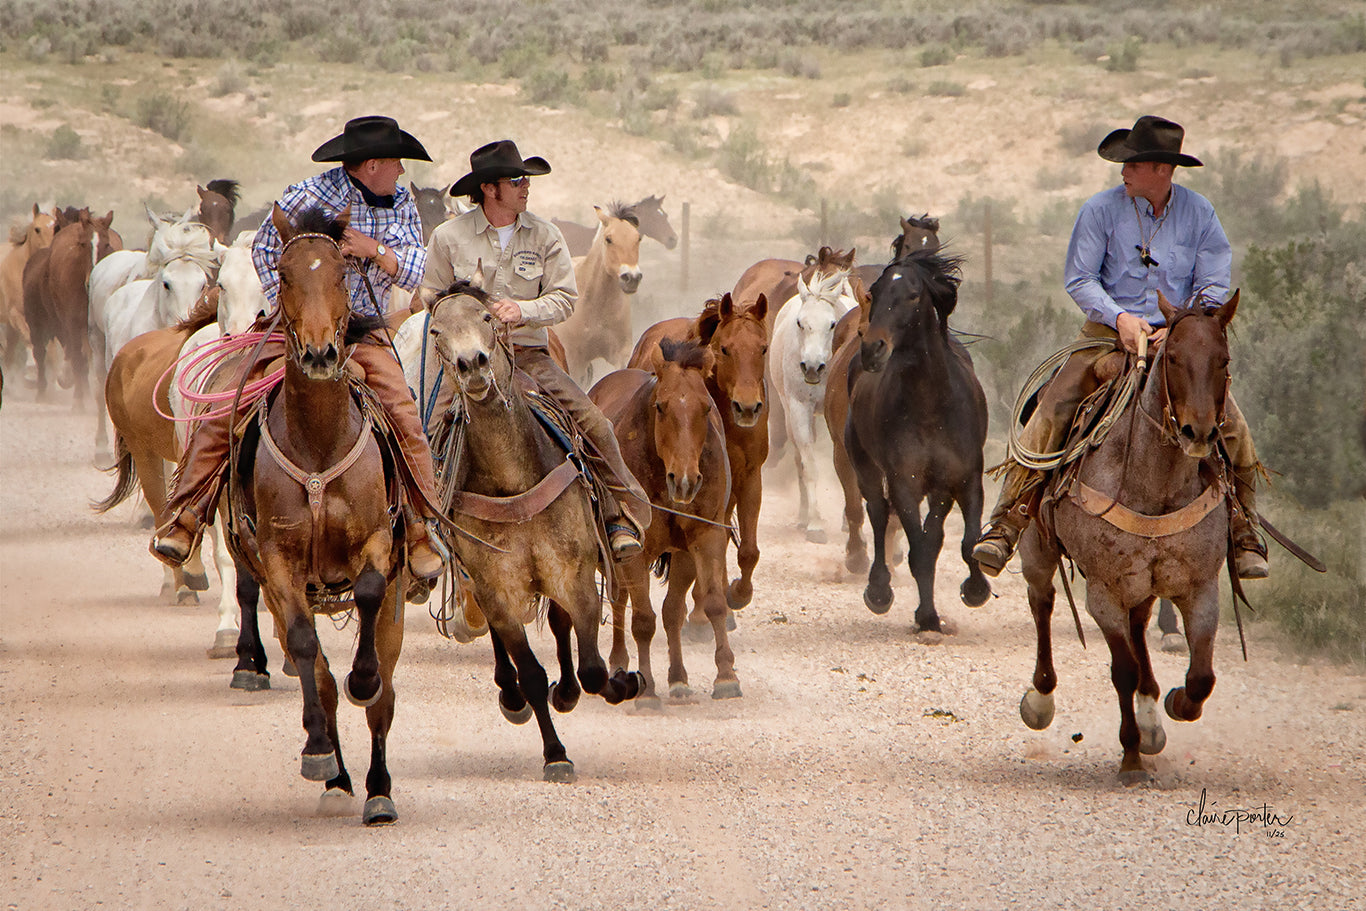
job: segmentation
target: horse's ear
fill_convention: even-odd
[[[160,216],[155,212],[151,208],[148,204],[144,202],[144,210],[153,228],[157,229],[161,227],[163,222]]]
[[[1220,323],[1221,327],[1226,328],[1233,318],[1235,314],[1238,304],[1240,295],[1240,289],[1236,289],[1230,299],[1218,308],[1215,313]]]
[[[273,204],[271,215],[271,221],[280,237],[282,243],[287,243],[294,235],[295,231],[284,211],[277,202]]]
[[[809,286],[803,277],[799,274],[797,282],[799,297],[804,299],[810,296],[810,290]]]
[[[1171,325],[1175,315],[1175,308],[1165,296],[1159,288],[1157,293],[1159,308],[1164,318],[1167,325]]]
[[[730,292],[725,292],[719,300],[717,310],[719,316],[723,319],[730,319],[734,314],[734,303]]]
[[[730,304],[730,296],[728,292],[718,303],[716,308],[706,308],[696,321],[696,335],[699,342],[704,345],[709,345],[721,321],[729,317],[733,310]]]
[[[414,183],[410,180],[409,187],[410,192],[415,198],[417,194],[417,188]]]
[[[710,378],[714,373],[716,361],[715,353],[709,346],[702,348],[704,365],[701,371],[704,378]]]
[[[33,208],[33,216],[34,218],[38,217],[41,213],[40,206],[36,203],[34,203]]]
[[[190,206],[183,214],[177,222],[179,224],[188,224],[195,221],[197,214],[197,210],[194,206]]]
[[[337,215],[335,220],[342,229],[349,227],[352,215],[350,203],[348,203],[347,208]]]
[[[106,229],[110,228],[114,219],[114,211],[110,210],[101,218],[95,220],[99,225]]]
[[[207,191],[201,185],[197,185],[196,190],[197,194],[202,201],[205,197]]]
[[[600,222],[605,226],[608,222],[608,213],[603,210],[600,206],[595,205],[594,210]]]
[[[650,354],[651,371],[657,376],[662,374],[666,363],[661,345],[657,343],[653,347]]]
[[[749,311],[750,315],[755,319],[761,322],[765,321],[768,309],[768,301],[765,294],[760,293],[755,302]]]

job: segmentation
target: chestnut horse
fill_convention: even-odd
[[[728,523],[733,515],[738,518],[739,542],[736,550],[740,576],[731,582],[727,591],[728,606],[734,610],[748,606],[753,596],[752,576],[760,555],[757,539],[758,519],[762,498],[762,469],[769,451],[769,423],[764,374],[768,347],[767,300],[761,293],[753,307],[737,309],[729,292],[720,298],[707,301],[700,315],[694,319],[676,318],[657,323],[642,334],[627,366],[647,370],[652,369],[654,355],[663,339],[692,340],[711,348],[716,367],[707,377],[707,388],[722,418],[732,482],[726,513]]]
[[[342,687],[350,701],[365,708],[371,739],[371,755],[362,820],[368,825],[396,822],[385,747],[395,708],[393,676],[403,641],[398,585],[403,551],[396,544],[383,456],[367,412],[361,409],[348,383],[344,345],[351,313],[344,281],[348,266],[338,244],[349,219],[349,211],[334,219],[318,209],[305,210],[294,225],[277,205],[271,218],[283,241],[278,304],[286,342],[285,376],[273,400],[263,400],[229,479],[233,521],[229,543],[235,559],[257,580],[274,620],[281,647],[300,673],[305,740],[300,771],[306,779],[326,782],[325,805],[342,801],[353,794],[351,778],[342,761],[336,717],[338,689],[316,634],[315,615],[330,596],[353,595],[358,622],[355,657]],[[241,606],[255,618],[255,599]]]
[[[43,401],[47,396],[46,352],[48,341],[56,338],[61,344],[74,377],[76,411],[82,410],[89,391],[87,326],[88,318],[87,280],[94,264],[111,252],[122,249],[122,240],[111,227],[114,215],[112,211],[100,218],[92,217],[88,209],[80,209],[70,223],[55,232],[51,246],[35,253],[25,265],[23,276],[24,308],[37,369],[38,399]]]
[[[649,651],[656,624],[649,589],[650,565],[659,560],[669,586],[661,609],[670,657],[669,696],[682,700],[693,695],[681,654],[686,592],[691,588],[697,605],[713,626],[717,673],[712,692],[713,700],[742,696],[727,635],[726,556],[729,528],[724,521],[732,490],[721,415],[708,390],[706,378],[715,365],[711,349],[696,342],[663,339],[652,352],[652,373],[631,369],[616,371],[595,384],[589,395],[614,425],[623,458],[655,506],[641,553],[617,566],[622,588],[613,600],[612,667],[624,668],[628,660],[625,642],[625,608],[629,594],[638,663],[645,682],[637,703],[647,706],[659,705]]]
[[[1177,721],[1196,721],[1214,686],[1213,645],[1219,619],[1219,571],[1232,564],[1229,549],[1230,471],[1222,463],[1217,448],[1229,384],[1227,328],[1237,309],[1238,293],[1222,306],[1202,298],[1176,309],[1159,293],[1159,306],[1169,330],[1143,388],[1127,404],[1102,443],[1083,457],[1075,472],[1065,472],[1045,493],[1041,521],[1031,522],[1022,539],[1020,553],[1037,635],[1037,653],[1032,685],[1019,704],[1022,718],[1029,727],[1040,731],[1051,724],[1057,679],[1052,660],[1050,621],[1055,595],[1054,578],[1065,552],[1086,578],[1086,607],[1101,629],[1111,652],[1111,678],[1119,700],[1122,758],[1119,777],[1126,784],[1148,780],[1140,755],[1160,753],[1167,741],[1156,706],[1160,694],[1144,635],[1155,599],[1169,598],[1181,613],[1190,655],[1184,686],[1169,690],[1163,705],[1168,716]]]
[[[640,233],[644,237],[649,237],[663,244],[666,249],[673,250],[677,245],[678,237],[662,207],[664,196],[651,195],[627,207],[637,219]],[[582,256],[589,252],[596,234],[596,228],[561,219],[552,219],[552,223],[561,231],[571,256]]]
[[[22,282],[24,267],[35,251],[49,247],[57,226],[56,212],[46,213],[35,203],[30,221],[26,225],[13,227],[10,234],[10,249],[0,264],[0,329],[3,333],[3,362],[10,366],[22,366],[26,357],[26,349],[29,343],[29,329],[24,315]]]
[[[429,313],[412,317],[426,324],[422,361],[439,362],[448,386],[455,386],[455,420],[443,422],[451,436],[436,435],[433,448],[442,455],[440,483],[450,516],[471,532],[452,541],[489,628],[501,711],[510,722],[524,724],[534,713],[543,739],[543,778],[549,782],[574,781],[574,766],[556,732],[549,708],[569,712],[585,690],[615,705],[638,694],[640,682],[638,675],[610,674],[597,645],[602,611],[594,574],[602,565],[590,490],[565,450],[531,410],[524,373],[514,372],[512,357],[496,320],[486,308],[488,296],[476,285],[458,281],[435,300]],[[556,638],[561,678],[552,685],[528,642],[524,625],[537,617],[537,601],[546,602],[549,624]],[[435,395],[436,370],[421,393],[425,400]],[[576,681],[571,650],[576,639],[579,659]]]
[[[207,188],[196,185],[196,191],[200,200],[200,205],[196,215],[196,221],[208,228],[218,244],[228,245],[231,241],[234,222],[235,207],[239,199],[239,185],[236,180],[218,179],[209,182]]]
[[[639,266],[640,233],[635,217],[626,206],[615,202],[608,210],[594,207],[601,224],[588,255],[574,258],[575,278],[579,296],[573,315],[557,327],[557,334],[565,349],[574,379],[584,384],[591,375],[593,360],[601,358],[614,368],[624,365],[629,357],[633,340],[630,300],[639,287],[642,276]]]
[[[849,373],[849,412],[844,428],[845,444],[866,504],[874,539],[874,556],[863,601],[876,614],[886,613],[893,599],[885,547],[889,510],[894,509],[907,537],[910,568],[920,593],[914,624],[921,633],[944,632],[934,602],[935,565],[944,540],[944,519],[955,502],[963,515],[964,532],[960,550],[970,573],[959,589],[964,603],[975,607],[985,603],[991,589],[971,552],[979,532],[983,498],[983,450],[987,429],[987,403],[965,348],[949,335],[948,319],[956,305],[961,259],[918,249],[890,263],[871,289],[870,323]],[[921,519],[921,500],[928,500],[926,515]]]

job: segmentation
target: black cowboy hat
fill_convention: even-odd
[[[541,157],[522,158],[513,140],[502,140],[482,146],[470,155],[471,171],[453,184],[449,192],[454,197],[468,196],[483,183],[496,182],[499,178],[543,175],[552,172],[549,164]]]
[[[429,155],[417,138],[400,129],[395,119],[385,116],[365,116],[347,121],[343,132],[324,143],[311,155],[314,162],[350,162],[381,158],[399,158],[432,161]]]
[[[1201,167],[1203,162],[1180,151],[1184,134],[1183,128],[1174,122],[1152,115],[1144,115],[1138,119],[1132,129],[1119,129],[1112,132],[1102,140],[1097,149],[1098,154],[1105,160],[1122,163],[1151,161],[1189,167]]]

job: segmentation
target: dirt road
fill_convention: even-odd
[[[1032,668],[1032,632],[1020,580],[997,581],[998,598],[972,612],[956,600],[963,569],[952,547],[940,557],[939,606],[960,628],[941,645],[920,645],[908,635],[913,593],[905,567],[894,572],[898,600],[885,618],[863,608],[860,581],[843,573],[833,489],[824,508],[832,544],[809,544],[789,528],[795,509],[774,477],[766,504],[755,598],[732,637],[744,698],[713,702],[710,646],[690,643],[685,654],[699,701],[645,714],[589,697],[556,723],[579,773],[576,785],[543,784],[537,731],[506,724],[496,708],[489,644],[444,641],[422,607],[410,607],[389,756],[400,823],[371,831],[359,824],[359,798],[346,817],[318,817],[319,785],[300,779],[301,705],[297,682],[279,673],[279,646],[269,643],[274,689],[251,695],[228,689],[232,661],[207,661],[217,584],[200,606],[173,606],[156,596],[161,576],[129,509],[98,517],[87,506],[112,486],[93,466],[92,419],[71,415],[68,400],[41,406],[11,377],[0,419],[0,907],[11,909],[453,908],[509,909],[1308,908],[1366,908],[1366,680],[1350,671],[1284,657],[1268,630],[1253,626],[1245,665],[1231,624],[1222,631],[1216,662],[1219,681],[1199,723],[1164,722],[1170,739],[1147,786],[1118,785],[1118,713],[1098,630],[1086,620],[1090,650],[1081,651],[1063,606],[1058,617],[1059,715],[1049,732],[1028,732],[1016,709]],[[367,755],[362,711],[342,705],[343,752],[359,784]],[[349,662],[351,634],[322,624],[334,664]],[[1179,683],[1185,658],[1156,654],[1163,690]],[[535,637],[542,658],[551,654],[544,630]]]

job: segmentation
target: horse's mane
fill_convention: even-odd
[[[706,369],[706,356],[708,349],[697,341],[689,339],[677,340],[665,338],[660,340],[659,345],[665,362],[674,363],[685,369]]]
[[[343,238],[346,225],[318,205],[303,210],[294,222],[295,233],[312,233],[323,234],[340,243]]]
[[[940,317],[941,327],[947,332],[947,319],[956,307],[958,288],[961,281],[961,268],[965,257],[943,253],[943,248],[933,250],[921,249],[910,251],[894,260],[892,265],[917,271],[929,292],[932,304]]]
[[[437,294],[436,300],[458,295],[463,295],[473,297],[481,303],[487,305],[492,297],[486,291],[466,279],[458,278],[446,288]]]
[[[193,334],[202,328],[215,322],[218,314],[219,289],[215,288],[210,289],[208,293],[201,296],[189,313],[172,327],[172,331],[178,332],[183,331],[189,334]]]
[[[230,206],[235,207],[239,199],[239,181],[227,179],[215,179],[208,183],[206,189],[222,196],[229,201]]]
[[[639,219],[636,213],[634,206],[618,201],[613,201],[606,208],[607,214],[612,217],[626,221],[639,229]]]
[[[359,342],[372,333],[384,329],[387,325],[385,318],[380,314],[365,312],[353,312],[348,322],[344,338],[344,344],[353,345]]]

